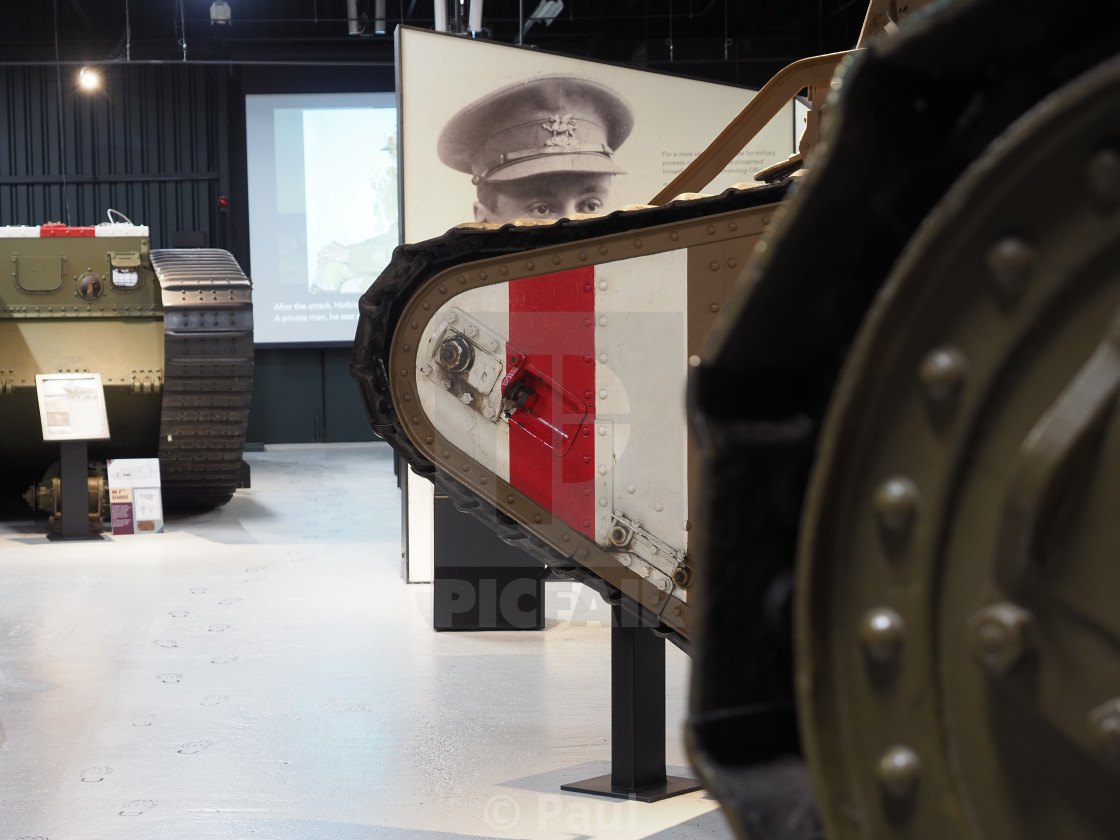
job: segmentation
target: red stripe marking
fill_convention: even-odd
[[[563,437],[576,436],[570,448],[565,453],[510,421],[510,484],[576,530],[594,539],[595,501],[594,427],[595,349],[594,269],[589,267],[510,282],[509,289],[510,352],[524,354],[524,362],[582,404],[583,417],[572,411],[569,400],[556,391],[553,398],[539,401],[553,416],[539,418],[564,432]]]
[[[45,224],[40,227],[39,233],[40,238],[47,237],[91,237],[95,236],[95,228],[91,226],[85,227],[72,227],[62,224]]]

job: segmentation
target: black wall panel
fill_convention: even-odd
[[[86,93],[76,87],[76,66],[6,66],[0,70],[0,224],[37,225],[51,220],[86,226],[108,220],[107,211],[114,208],[136,223],[150,226],[153,248],[172,247],[176,231],[200,231],[206,244],[222,246],[218,217],[218,197],[228,186],[230,76],[227,68],[201,65],[102,64],[103,89]]]

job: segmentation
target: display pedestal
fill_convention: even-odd
[[[59,534],[48,534],[48,539],[57,540],[87,540],[102,539],[101,535],[90,533],[88,474],[88,443],[84,440],[62,440],[60,444],[60,483],[61,495],[60,504],[61,528]]]
[[[546,568],[519,548],[503,542],[488,528],[473,517],[456,510],[453,503],[447,496],[437,492],[434,503],[433,627],[439,631],[540,630],[545,626],[544,608]]]
[[[616,603],[612,608],[611,650],[612,770],[610,774],[560,786],[562,790],[647,802],[652,802],[701,789],[702,785],[696,779],[666,775],[665,762],[665,640],[648,627],[640,626],[637,619]]]

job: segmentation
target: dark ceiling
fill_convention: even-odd
[[[434,0],[384,0],[385,34],[375,34],[376,0],[356,0],[365,34],[350,35],[347,0],[228,0],[232,21],[229,25],[211,24],[209,0],[28,0],[22,3],[4,2],[0,14],[0,64],[60,60],[64,62],[182,60],[239,62],[392,63],[392,31],[399,24],[428,28],[434,27]],[[761,84],[780,67],[800,57],[853,47],[866,9],[863,0],[647,0],[567,0],[551,25],[531,24],[522,42],[558,53],[743,84]],[[482,30],[475,35],[513,44],[540,0],[485,0],[482,11]],[[470,0],[436,0],[445,3],[450,30],[467,31]]]

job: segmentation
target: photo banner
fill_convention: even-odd
[[[441,235],[455,225],[476,220],[474,206],[479,194],[470,173],[457,170],[440,159],[440,136],[454,115],[497,94],[501,105],[461,131],[463,143],[478,142],[481,156],[523,152],[512,147],[524,144],[500,134],[505,129],[516,136],[512,112],[520,102],[500,91],[544,77],[573,77],[611,90],[628,107],[633,127],[612,154],[618,173],[612,176],[608,199],[600,213],[629,204],[645,204],[713,140],[756,94],[753,90],[544,53],[538,50],[401,26],[398,30],[397,56],[404,241],[415,242]],[[750,182],[756,171],[784,160],[796,151],[805,110],[792,103],[781,111],[703,192],[718,193],[738,182]],[[563,120],[569,113],[550,115]],[[564,126],[550,126],[556,134]]]

